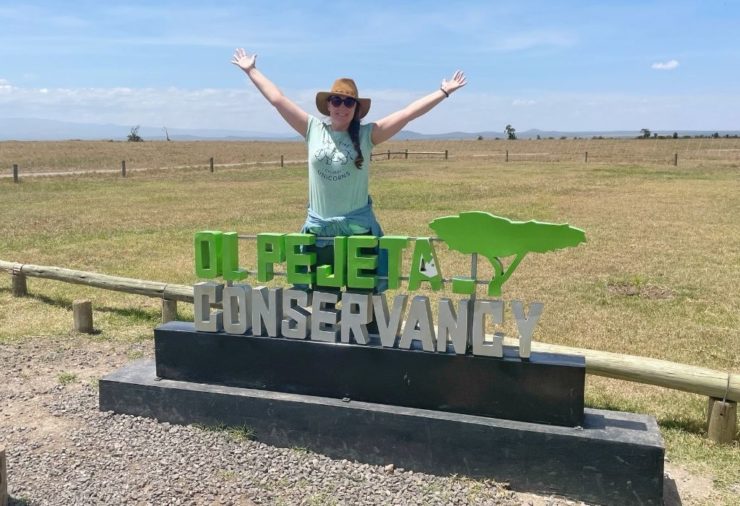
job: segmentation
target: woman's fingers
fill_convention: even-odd
[[[231,63],[246,69],[248,67],[253,65],[256,60],[256,54],[251,55],[242,48],[237,48],[232,58]]]

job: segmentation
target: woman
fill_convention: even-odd
[[[316,104],[319,111],[330,118],[328,124],[309,114],[288,98],[255,67],[257,54],[249,54],[239,47],[232,58],[232,63],[242,69],[258,89],[292,128],[305,138],[308,146],[309,190],[308,216],[302,231],[317,235],[317,265],[334,263],[330,237],[368,234],[378,237],[383,236],[382,231],[374,215],[368,189],[370,159],[373,147],[393,137],[411,121],[428,112],[452,93],[466,84],[465,75],[458,70],[450,80],[443,80],[440,89],[373,123],[361,125],[360,120],[369,112],[371,99],[360,98],[354,80],[346,78],[336,79],[330,91],[316,93]],[[383,276],[387,261],[380,255],[378,276]],[[379,283],[378,291],[382,291],[386,283]]]

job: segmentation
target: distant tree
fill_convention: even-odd
[[[657,138],[656,139],[658,138],[658,133],[653,133],[653,138]]]
[[[515,140],[517,139],[516,135],[516,131],[514,127],[512,125],[508,124],[507,124],[505,128],[504,132],[507,136],[508,140]]]
[[[541,136],[538,134],[536,137],[537,140],[541,140]]]
[[[720,133],[716,132],[714,133],[713,133],[711,137],[714,138],[719,138],[719,134]]]
[[[131,130],[127,138],[128,142],[143,142],[143,138],[142,138],[138,135],[138,131],[140,127],[141,126],[136,126],[131,128]]]
[[[672,136],[673,139],[677,139],[678,137],[678,133],[676,132],[674,132]]]
[[[641,133],[641,137],[644,138],[650,138],[651,134],[651,132],[650,130],[646,128],[642,128],[640,131]]]
[[[483,140],[483,136],[481,135],[480,134],[477,138],[478,141]]]

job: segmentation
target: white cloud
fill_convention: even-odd
[[[650,68],[657,70],[672,70],[676,69],[679,65],[678,61],[674,59],[664,62],[657,62],[652,64]]]
[[[114,87],[108,88],[54,88],[48,87],[34,88],[16,87],[0,83],[0,115],[7,117],[36,118],[83,123],[134,125],[138,124],[151,126],[164,125],[175,128],[235,129],[273,133],[290,132],[289,128],[255,89],[203,89]],[[313,97],[285,89],[303,107],[308,111],[313,102]]]
[[[536,92],[537,100],[465,90],[454,96],[454,103],[445,101],[431,112],[408,125],[409,130],[425,133],[493,131],[499,133],[508,122],[522,132],[532,128],[567,131],[600,130],[634,130],[636,136],[640,128],[647,126],[653,130],[713,129],[718,130],[737,128],[731,119],[740,116],[740,97],[725,94],[695,95],[670,95],[567,93]],[[247,86],[237,89],[134,88],[130,87],[104,88],[30,88],[13,86],[5,79],[0,79],[0,117],[35,118],[95,124],[138,125],[153,127],[236,130],[274,134],[293,134],[292,130],[255,89]],[[373,106],[366,121],[375,121],[403,107],[425,93],[419,91],[370,88],[363,93],[373,98]],[[284,88],[284,92],[310,114],[316,114],[314,99],[317,90]]]

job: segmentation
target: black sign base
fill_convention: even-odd
[[[260,441],[281,447],[303,447],[329,456],[379,465],[394,464],[398,467],[440,475],[458,474],[509,481],[514,489],[565,495],[575,499],[603,504],[662,504],[664,447],[655,419],[644,415],[586,409],[582,427],[573,428],[521,422],[461,414],[297,394],[159,379],[155,375],[155,364],[151,361],[138,361],[100,380],[100,409],[181,424],[207,424],[248,425]]]
[[[166,379],[197,382],[361,401],[572,427],[583,424],[585,361],[583,357],[534,352],[528,360],[518,358],[518,348],[504,347],[504,358],[429,352],[365,345],[336,343],[220,333],[196,332],[191,322],[170,322],[155,329],[156,376]]]

